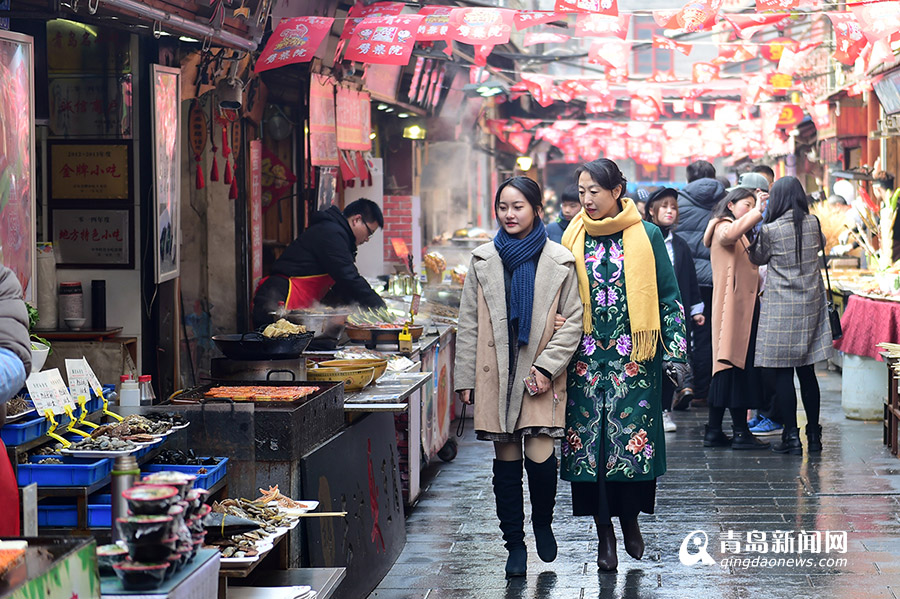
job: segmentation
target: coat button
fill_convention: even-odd
[[[494,347],[494,345],[495,345],[493,340],[490,341],[489,340],[487,345],[490,347]]]
[[[489,372],[490,370],[489,366],[485,365],[484,367],[483,365],[483,371],[485,372]]]

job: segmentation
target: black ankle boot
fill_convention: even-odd
[[[716,428],[712,428],[707,424],[705,427],[705,433],[703,441],[703,447],[726,447],[730,446],[732,441],[723,431],[721,427]]]
[[[625,549],[628,554],[635,559],[640,560],[644,554],[645,544],[638,523],[637,515],[630,518],[626,518],[620,517],[620,524],[622,529]]]
[[[527,553],[524,541],[524,528],[523,472],[523,461],[502,461],[494,459],[493,464],[493,488],[495,496],[497,513],[504,541],[509,554],[506,566],[506,577],[525,576],[527,567]]]
[[[733,428],[733,436],[731,446],[733,450],[747,450],[768,449],[771,443],[763,441],[755,436],[746,427],[742,429]]]
[[[786,426],[783,432],[781,441],[773,445],[772,450],[778,453],[786,453],[794,455],[802,455],[802,444],[799,435],[799,429],[795,427],[788,429]]]
[[[806,424],[807,447],[809,453],[820,452],[822,451],[821,435],[822,431],[821,425]]]
[[[616,571],[618,565],[618,561],[616,551],[616,540],[612,523],[604,524],[598,523],[596,517],[594,522],[597,523],[598,545],[598,551],[597,564],[599,569],[605,571]]]
[[[537,463],[531,460],[526,456],[524,460],[524,466],[528,476],[528,483],[532,509],[532,523],[538,555],[543,562],[551,562],[555,560],[557,555],[557,544],[551,526],[557,486],[557,457],[552,455],[542,463]]]

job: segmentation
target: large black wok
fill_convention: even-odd
[[[242,334],[230,334],[218,335],[211,337],[218,348],[228,358],[234,360],[266,360],[299,358],[315,335],[310,332],[276,338],[268,338],[257,332],[249,332]]]

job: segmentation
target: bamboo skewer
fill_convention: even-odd
[[[347,515],[347,512],[304,512],[306,513],[294,514],[290,515],[293,517],[343,517]]]

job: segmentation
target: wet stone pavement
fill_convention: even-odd
[[[727,598],[900,598],[900,463],[882,444],[882,424],[847,420],[840,409],[840,374],[820,370],[824,451],[820,455],[788,456],[770,452],[702,448],[701,439],[706,409],[674,413],[678,431],[668,434],[668,473],[659,480],[655,515],[640,515],[647,550],[641,562],[625,554],[617,521],[619,568],[614,574],[596,571],[596,532],[591,518],[572,518],[569,483],[560,482],[554,525],[560,554],[554,563],[543,564],[535,553],[526,496],[526,541],[529,553],[527,577],[507,581],[504,576],[505,552],[497,524],[491,486],[492,444],[476,441],[469,421],[455,461],[431,466],[424,474],[427,486],[416,506],[408,512],[406,548],[369,599],[526,598],[657,598],[707,596]],[[707,534],[707,551],[716,564],[684,565],[678,556],[684,540],[696,530]],[[788,553],[782,551],[781,531],[790,531],[795,543]],[[723,553],[722,543],[737,539],[741,554]],[[699,548],[688,542],[684,556],[689,561]],[[815,531],[820,541],[819,552],[815,552]],[[798,552],[801,534],[807,547]],[[749,541],[765,541],[765,545],[746,545]],[[742,560],[723,565],[723,558]],[[769,566],[772,559],[786,560]]]

